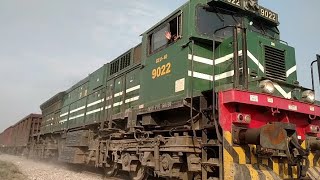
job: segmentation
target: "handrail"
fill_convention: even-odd
[[[233,35],[234,55],[234,72],[235,70],[234,77],[234,87],[237,88],[239,87],[239,76],[240,78],[239,69],[239,61],[238,56],[239,58],[238,43],[238,29],[240,29],[244,30],[244,31],[243,35],[242,33],[243,51],[247,51],[246,31],[242,27],[231,25],[229,25],[215,30],[213,34],[213,41],[212,39],[213,45],[212,50],[213,56],[212,77],[213,80],[212,85],[213,92],[212,95],[212,116],[215,124],[215,128],[218,138],[219,142],[222,142],[222,136],[219,131],[218,124],[216,117],[216,106],[215,101],[216,103],[215,83],[215,38],[216,40],[215,34],[219,31],[230,27],[234,28]],[[243,73],[248,73],[247,62],[247,57],[242,60],[246,62],[244,62],[244,67],[246,67],[246,72],[244,69]],[[247,75],[245,75],[246,80],[243,82],[245,82],[245,86],[247,89],[248,80]],[[246,55],[247,53],[243,54]]]
[[[315,60],[313,61],[312,62],[310,66],[311,70],[311,74],[312,88],[313,92],[315,89],[314,75],[314,73],[313,66],[315,62],[316,64],[317,60]]]
[[[247,90],[248,86],[248,74],[247,53],[247,49],[246,32],[246,28],[241,27],[241,26],[232,25],[228,25],[221,28],[215,30],[213,34],[213,42],[215,45],[215,35],[217,32],[227,28],[234,28],[233,31],[233,36],[234,64],[234,88],[238,88],[240,84],[239,81],[240,74],[239,69],[240,69],[239,60],[238,40],[238,29],[241,29],[243,33],[242,34],[242,43],[243,61],[243,70],[244,86]],[[215,89],[214,84],[215,80],[215,76],[214,69],[215,63],[213,63],[213,89]],[[215,60],[214,53],[214,48],[213,51],[213,61]]]
[[[318,55],[316,55],[317,59],[313,61],[312,62],[310,66],[311,70],[311,75],[312,85],[312,89],[314,92],[315,94],[315,87],[314,76],[314,72],[313,67],[314,63],[316,63],[317,61],[318,67],[318,71],[319,83],[320,81],[320,55],[316,54]]]

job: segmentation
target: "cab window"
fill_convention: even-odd
[[[152,54],[159,51],[163,49],[169,45],[176,42],[180,37],[181,39],[181,14],[179,14],[165,23],[150,34],[149,34],[148,38],[149,44],[149,54]]]
[[[152,52],[159,49],[167,44],[168,42],[167,38],[165,36],[166,32],[170,31],[169,30],[169,26],[168,25],[166,26],[154,33],[150,36],[151,42],[151,50]]]

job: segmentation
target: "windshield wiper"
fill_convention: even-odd
[[[266,31],[261,23],[259,24],[262,31],[263,31],[264,35],[267,35]]]

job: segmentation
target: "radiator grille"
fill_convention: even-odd
[[[280,50],[267,46],[265,46],[265,58],[266,76],[269,78],[277,79],[279,80],[286,81],[286,75],[285,56],[285,51]]]
[[[123,54],[123,55],[119,57],[111,63],[110,70],[110,75],[112,75],[120,71],[121,70],[125,69],[126,67],[130,66],[131,62],[131,52],[127,52],[129,53]]]
[[[121,62],[120,65],[121,63],[120,70],[121,70],[129,66],[130,66],[131,53],[129,53],[127,54],[122,57],[121,58]]]

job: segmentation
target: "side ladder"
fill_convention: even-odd
[[[216,129],[210,118],[204,115],[204,111],[208,111],[208,104],[206,99],[202,96],[201,98],[200,96],[200,110],[202,113],[202,117],[200,121],[201,137],[201,179],[204,180],[222,180],[223,174],[222,176],[223,170],[223,163],[222,159],[223,155],[222,156],[223,149],[221,143],[219,143],[217,134]]]

